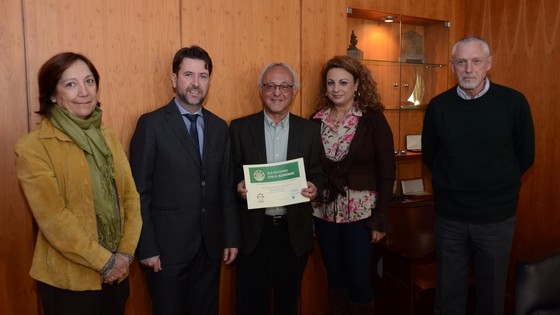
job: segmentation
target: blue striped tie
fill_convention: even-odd
[[[197,114],[186,114],[185,116],[188,118],[191,123],[189,131],[190,136],[196,149],[200,156],[200,149],[198,133],[197,126],[197,119],[199,115]]]

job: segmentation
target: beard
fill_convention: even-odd
[[[193,87],[191,87],[186,90],[181,96],[184,102],[185,102],[190,105],[197,106],[201,106],[204,102],[206,96],[201,89]],[[188,94],[192,91],[196,91],[201,95],[200,98],[196,99],[189,98]]]
[[[476,78],[467,78],[469,79],[464,79],[459,82],[459,86],[464,90],[472,90],[476,88],[480,85],[482,81]]]

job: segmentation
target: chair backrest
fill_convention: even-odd
[[[560,314],[560,249],[534,261],[518,261],[516,265],[515,284],[515,315],[545,315]]]

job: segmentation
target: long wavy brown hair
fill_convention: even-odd
[[[363,64],[355,58],[348,56],[340,55],[342,56],[336,56],[327,61],[321,72],[321,85],[315,111],[319,111],[325,108],[332,108],[335,106],[326,95],[327,82],[326,78],[328,71],[334,68],[341,68],[349,72],[353,76],[354,81],[359,83],[358,88],[354,96],[355,104],[361,111],[365,113],[369,110],[376,110],[383,111],[384,107],[381,101],[380,95],[377,89],[377,84],[372,75],[371,71]]]

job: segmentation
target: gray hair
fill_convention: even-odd
[[[466,36],[468,37],[464,37],[455,43],[452,49],[452,58],[454,57],[458,46],[462,44],[466,44],[472,42],[477,42],[481,44],[484,52],[487,57],[490,56],[490,49],[488,43],[480,37],[476,36]]]
[[[272,68],[277,66],[282,67],[288,71],[291,75],[293,80],[293,90],[297,90],[299,86],[299,82],[297,77],[293,69],[288,65],[284,63],[283,63],[275,62],[277,63],[272,63],[266,66],[262,72],[261,73],[258,80],[258,87],[262,87],[263,83],[262,81],[265,74]]]

